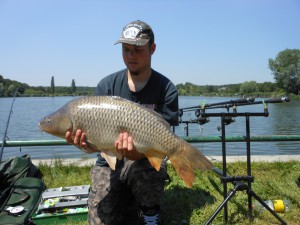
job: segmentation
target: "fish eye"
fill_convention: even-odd
[[[49,123],[51,123],[51,118],[49,117],[45,120]]]

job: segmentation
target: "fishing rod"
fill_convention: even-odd
[[[261,104],[276,103],[281,103],[290,102],[290,98],[286,97],[281,97],[283,98],[273,98],[259,101],[255,101],[247,103],[240,103],[236,105],[238,106],[252,105],[255,104]],[[230,107],[233,107],[233,105],[230,105]]]
[[[248,98],[243,98],[232,100],[216,103],[212,103],[199,105],[190,107],[182,108],[179,110],[186,111],[192,111],[192,110],[201,108],[204,109],[210,108],[218,106],[222,108],[227,108],[223,106],[225,106],[230,104],[234,105],[235,104],[250,103],[255,101],[255,98],[252,97]]]
[[[215,106],[208,108],[211,109],[222,108],[226,108],[229,113],[229,108],[233,107],[233,113],[237,113],[237,107],[241,106],[245,106],[259,104],[263,104],[265,112],[269,111],[268,110],[268,103],[281,103],[290,102],[290,99],[287,97],[283,97],[281,98],[275,98],[258,101],[249,102],[245,103],[244,102],[240,102],[233,104],[232,103],[230,104],[219,106]],[[204,111],[203,109],[202,111]]]
[[[16,96],[18,89],[19,88],[17,88],[14,94],[11,106],[9,113],[7,122],[3,138],[1,147],[0,156],[0,164],[2,161],[2,157],[4,149],[4,146],[6,142],[8,127],[11,115],[13,113],[12,109],[13,111],[13,106]]]
[[[264,106],[264,113],[268,115],[268,103],[280,103],[289,102],[290,100],[288,97],[276,98],[267,99],[259,101],[255,101],[255,98],[250,97],[252,98],[241,98],[239,99],[222,102],[209,104],[204,104],[196,106],[188,107],[179,109],[179,122],[188,124],[189,123],[197,123],[201,125],[202,125],[209,122],[210,121],[208,117],[206,115],[206,109],[212,109],[223,108],[227,109],[227,113],[229,113],[229,108],[233,108],[232,116],[225,117],[226,121],[226,125],[227,125],[235,121],[232,117],[233,116],[237,113],[237,107],[258,104],[263,104]],[[194,111],[195,113],[196,118],[195,119],[191,119],[187,121],[182,121],[182,117],[185,112],[189,112],[190,111]]]
[[[184,121],[181,120],[182,115],[183,117],[184,112],[193,111],[195,111],[195,114],[198,119],[192,121],[190,122],[194,123],[197,121],[201,123],[199,124],[203,124],[208,122],[210,121],[206,118],[203,118],[203,121],[200,117],[200,114],[205,112],[206,109],[221,108],[226,108],[228,112],[229,110],[229,108],[234,106],[234,110],[236,110],[236,106],[239,104],[247,104],[251,103],[255,101],[255,98],[252,97],[248,98],[243,98],[232,100],[216,103],[205,104],[189,107],[179,109],[179,119],[180,123]]]
[[[233,100],[223,102],[208,104],[206,104],[195,106],[183,108],[181,108],[179,114],[184,113],[182,112],[192,111],[196,109],[201,109],[203,110],[208,109],[225,108],[227,109],[232,107],[243,106],[251,105],[256,104],[262,104],[275,103],[279,103],[290,102],[290,99],[287,97],[277,98],[273,98],[259,101],[255,101],[255,98],[251,97],[252,98],[244,98]]]

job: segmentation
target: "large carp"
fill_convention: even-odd
[[[176,171],[184,181],[188,187],[191,187],[195,177],[194,169],[199,169],[203,171],[212,168],[212,163],[197,149],[174,134],[171,130],[169,125],[160,114],[143,106],[120,97],[110,96],[93,96],[89,97],[82,97],[71,101],[55,112],[45,117],[40,121],[39,125],[42,130],[53,135],[64,138],[67,131],[71,131],[74,135],[77,129],[81,129],[85,133],[87,138],[86,142],[91,146],[99,150],[108,151],[119,158],[118,153],[115,148],[114,143],[118,139],[120,132],[127,131],[133,138],[134,145],[137,151],[145,155],[156,170],[159,170],[162,160],[167,156]]]

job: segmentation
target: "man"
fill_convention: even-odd
[[[119,138],[115,143],[115,147],[125,158],[117,161],[115,170],[111,170],[105,158],[105,153],[102,152],[98,157],[96,164],[91,170],[92,185],[90,190],[88,203],[89,207],[89,224],[93,225],[100,224],[113,225],[136,224],[138,214],[142,224],[161,224],[160,211],[160,203],[164,189],[165,180],[168,176],[165,162],[162,163],[160,171],[156,171],[151,165],[144,154],[137,152],[134,146],[134,137],[130,136],[127,132],[121,132]],[[96,95],[110,95],[119,96],[143,105],[156,111],[162,115],[171,125],[178,125],[178,93],[175,87],[170,80],[151,68],[151,58],[156,49],[153,32],[150,26],[144,22],[138,20],[130,23],[123,28],[122,36],[116,43],[122,43],[122,54],[126,69],[117,72],[106,77],[99,82],[96,89]],[[90,148],[86,143],[84,131],[77,130],[73,141],[71,135],[68,131],[66,137],[67,141],[74,144],[88,152],[94,152],[99,150]]]

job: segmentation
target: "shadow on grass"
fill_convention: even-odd
[[[212,204],[215,202],[215,198],[209,192],[204,190],[200,188],[189,189],[189,188],[177,186],[174,186],[165,191],[164,196],[162,204],[162,211],[164,220],[164,224],[168,224],[172,225],[179,224],[181,225],[190,224],[190,218],[194,210],[203,208],[207,204]]]

